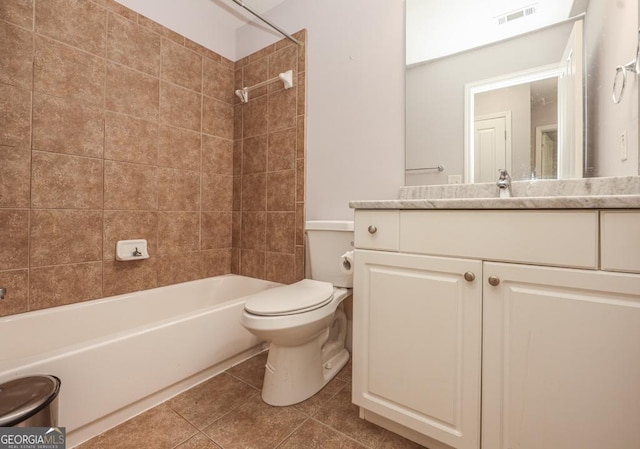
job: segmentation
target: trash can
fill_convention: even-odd
[[[0,385],[0,427],[57,427],[58,413],[58,396],[61,382],[57,377],[49,375],[39,375],[15,379]]]

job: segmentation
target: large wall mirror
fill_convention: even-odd
[[[638,76],[629,63],[637,58],[639,21],[638,0],[488,0],[481,2],[470,0],[407,0],[406,137],[406,185],[418,185],[496,181],[498,168],[507,168],[515,180],[637,175],[640,167],[638,152],[638,106],[640,102]],[[616,68],[628,65],[624,71]]]

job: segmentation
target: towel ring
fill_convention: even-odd
[[[617,66],[616,70],[616,74],[614,78],[614,82],[613,86],[612,97],[614,103],[619,104],[623,96],[625,90],[627,78],[627,73],[630,72],[638,74],[638,70],[637,65],[638,60],[634,60],[623,66]],[[617,88],[620,77],[622,81],[618,94],[617,92]]]
[[[615,104],[619,104],[621,101],[625,90],[627,78],[627,73],[631,72],[637,75],[640,73],[640,30],[639,28],[638,42],[636,52],[636,58],[632,61],[624,65],[620,65],[616,67],[616,73],[614,79],[612,95],[612,99]],[[618,93],[618,85],[621,77],[622,82]]]

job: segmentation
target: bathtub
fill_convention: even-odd
[[[21,376],[35,374],[51,374],[61,378],[62,384],[59,399],[59,425],[67,429],[67,446],[71,447],[217,374],[264,349],[263,343],[241,326],[240,318],[244,303],[243,297],[281,284],[235,275],[225,275],[175,285],[0,318],[0,383]]]

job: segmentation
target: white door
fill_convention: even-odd
[[[584,68],[583,55],[583,21],[576,21],[564,52],[562,60],[560,61],[561,71],[558,81],[558,128],[559,132],[558,143],[558,178],[562,179],[583,177],[583,123],[584,119],[583,104],[583,72]]]
[[[482,447],[492,449],[623,449],[640,448],[640,294],[640,275],[495,263],[485,263],[483,267],[483,376],[482,399]],[[495,286],[488,284],[489,276],[495,276],[499,284]]]
[[[475,162],[474,182],[491,182],[498,179],[498,169],[505,169],[510,170],[510,164],[508,164],[510,149],[507,148],[507,121],[505,116],[500,117],[475,120],[474,141]]]
[[[558,152],[557,135],[557,125],[545,125],[536,127],[536,147],[535,168],[537,176],[544,179],[553,179],[557,178],[557,156]]]
[[[353,402],[367,410],[456,448],[467,449],[478,449],[480,436],[480,374],[481,352],[481,273],[482,265],[480,261],[361,250],[356,250],[354,282],[353,366]],[[465,272],[474,273],[475,280],[468,281],[463,277]]]

